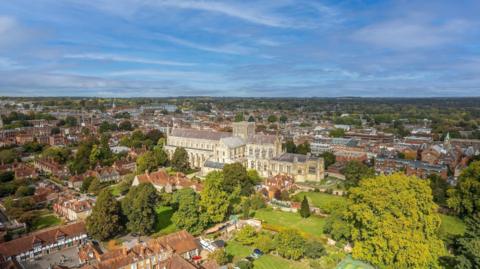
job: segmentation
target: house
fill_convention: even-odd
[[[294,178],[291,176],[283,174],[278,174],[278,175],[268,178],[265,181],[265,185],[268,191],[268,196],[270,199],[274,198],[277,192],[288,191],[296,187],[295,183],[294,182]]]
[[[87,235],[84,222],[78,222],[71,224],[62,226],[43,230],[6,242],[0,244],[0,261],[6,261],[14,259],[19,261],[32,260],[51,253],[70,247],[82,245],[87,240]]]
[[[120,180],[121,178],[120,174],[115,168],[111,167],[105,167],[101,168],[98,168],[97,171],[100,182],[107,182],[114,181],[116,182]]]
[[[36,178],[38,177],[38,173],[36,171],[34,167],[27,165],[20,165],[14,169],[15,177],[15,179],[31,179]]]
[[[49,158],[44,158],[46,159],[38,159],[34,160],[34,167],[40,171],[47,174],[50,174],[56,177],[61,178],[68,177],[69,173],[66,166],[60,164]]]
[[[159,191],[163,190],[168,193],[170,193],[178,189],[191,188],[198,192],[202,190],[202,184],[195,181],[186,177],[183,173],[178,172],[173,175],[169,175],[165,169],[161,169],[156,172],[150,173],[147,171],[143,174],[135,176],[131,186],[137,186],[142,183],[150,183]]]
[[[126,244],[121,248],[110,251],[105,253],[101,253],[93,247],[84,247],[79,250],[79,258],[87,264],[82,269],[114,269],[147,268],[178,269],[192,269],[201,268],[193,263],[193,258],[198,256],[200,251],[200,247],[194,237],[184,230],[144,242],[138,243],[132,246]]]
[[[72,199],[59,199],[53,206],[53,211],[61,217],[63,217],[69,221],[73,221],[84,220],[91,214],[94,203],[92,199],[85,198],[81,199],[74,198]]]
[[[69,188],[73,189],[80,190],[81,187],[83,183],[84,177],[85,176],[79,175],[75,175],[70,177],[67,183]]]

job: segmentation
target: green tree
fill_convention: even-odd
[[[14,172],[12,171],[1,171],[0,174],[0,182],[2,182],[3,183],[12,181],[14,178]]]
[[[300,216],[303,218],[307,218],[309,217],[311,213],[310,211],[310,207],[307,199],[305,195],[301,203],[301,207],[299,211]]]
[[[464,235],[457,240],[457,246],[455,250],[456,257],[455,258],[457,264],[455,266],[456,269],[467,269],[480,268],[480,214],[476,213],[471,217],[466,218],[466,231]]]
[[[345,132],[344,129],[338,128],[333,130],[332,129],[329,133],[329,136],[332,137],[336,138],[340,138],[345,136]]]
[[[255,120],[253,116],[251,114],[248,119],[248,122],[255,122]]]
[[[273,123],[277,122],[278,120],[277,116],[275,115],[269,115],[267,119],[268,122]]]
[[[235,117],[234,121],[236,122],[240,122],[244,121],[244,113],[242,112],[238,112],[235,116]]]
[[[287,229],[279,232],[276,238],[277,251],[280,256],[290,259],[298,260],[304,255],[305,251],[305,239],[301,236],[297,230]]]
[[[190,167],[188,155],[187,151],[182,147],[177,147],[174,152],[171,162],[173,168],[177,171],[184,172],[184,173],[189,171]]]
[[[322,157],[324,160],[324,166],[326,170],[328,167],[336,162],[336,158],[334,154],[332,152],[328,152],[328,151],[323,153],[319,156]]]
[[[254,244],[257,240],[257,234],[256,229],[249,225],[245,225],[243,228],[238,231],[235,235],[235,240],[244,245],[250,245]]]
[[[240,194],[247,196],[253,192],[253,188],[254,184],[248,175],[246,168],[242,164],[238,163],[234,163],[232,164],[228,164],[224,165],[223,171],[224,177],[223,184],[223,188],[227,193],[231,193],[234,191],[235,187],[240,186]]]
[[[479,212],[480,206],[480,161],[475,161],[470,164],[461,174],[458,179],[458,182],[456,187],[447,191],[449,197],[447,201],[448,206],[452,208],[455,212],[461,216],[471,216]]]
[[[283,144],[283,147],[287,153],[296,153],[297,149],[295,143],[294,144],[293,140],[289,139]]]
[[[128,221],[127,222],[126,226],[129,231],[138,233],[142,235],[147,235],[154,231],[156,220],[156,213],[155,209],[159,199],[156,189],[149,183],[143,183],[131,188],[121,203],[122,210]]]
[[[209,254],[207,258],[212,259],[216,261],[218,265],[224,265],[230,262],[230,258],[223,248],[219,249],[217,249]]]
[[[428,178],[430,181],[430,186],[432,190],[433,199],[436,204],[443,206],[447,205],[446,204],[447,194],[447,190],[449,186],[449,185],[446,180],[435,174],[431,174]]]
[[[366,178],[373,177],[375,173],[373,169],[358,161],[349,161],[342,170],[343,175],[344,173],[345,179],[345,185],[349,188],[358,185],[360,180]]]
[[[437,206],[433,201],[431,191],[428,182],[401,174],[395,174],[388,176],[380,176],[360,181],[359,186],[350,189],[350,202],[347,213],[347,219],[352,228],[352,238],[354,245],[352,254],[354,258],[366,261],[379,268],[438,268],[438,258],[445,253],[444,245],[437,235],[440,224],[440,218],[437,212]]]
[[[18,158],[18,154],[12,149],[3,149],[5,150],[0,150],[0,164],[8,164],[13,162]]]
[[[281,115],[279,119],[279,121],[283,124],[285,124],[286,123],[288,119],[287,116],[283,115]]]
[[[33,195],[35,191],[35,187],[33,186],[21,186],[16,190],[15,195],[17,197],[21,197]]]
[[[88,191],[90,186],[94,179],[94,177],[89,176],[85,178],[84,179],[82,183],[81,189],[79,189],[83,192],[87,192]]]
[[[42,153],[42,156],[46,158],[50,158],[59,163],[62,164],[66,163],[70,156],[71,151],[67,148],[61,147],[52,146],[54,147],[49,147],[45,149]]]
[[[321,258],[321,257],[326,255],[327,253],[325,248],[322,243],[315,240],[308,240],[305,245],[305,250],[304,254],[307,258],[316,259]]]
[[[73,127],[78,125],[77,119],[75,117],[71,116],[67,116],[65,119],[65,125],[68,127]]]
[[[164,166],[168,165],[168,155],[165,151],[163,147],[163,144],[158,144],[160,145],[155,146],[153,150],[153,152],[155,160],[157,166]],[[160,142],[160,139],[159,140]]]
[[[120,123],[118,128],[121,130],[128,131],[132,131],[133,129],[133,127],[130,121],[129,120],[125,120]]]
[[[137,170],[137,174],[141,174],[146,172],[147,171],[151,172],[157,169],[157,161],[154,155],[151,151],[147,151],[139,156],[136,161]]]
[[[296,151],[296,153],[306,155],[306,154],[311,152],[311,148],[309,143],[306,140],[305,142],[297,146]]]
[[[265,232],[263,232],[258,235],[257,239],[254,244],[254,246],[262,251],[262,252],[267,253],[271,252],[272,251],[276,248],[274,237],[273,235]]]
[[[200,205],[208,217],[210,222],[215,223],[222,222],[225,218],[229,208],[229,195],[223,190],[222,185],[223,177],[223,173],[218,171],[208,173],[204,183],[204,187],[201,193]]]
[[[121,232],[123,228],[121,210],[119,203],[112,195],[109,190],[106,189],[101,192],[97,198],[96,204],[93,208],[91,215],[87,218],[86,225],[87,230],[89,235],[98,240],[105,240],[111,238]]]
[[[178,209],[173,215],[172,218],[172,222],[180,229],[185,229],[189,232],[193,234],[199,234],[206,226],[208,222],[208,217],[202,215],[199,206],[199,199],[198,195],[191,188],[185,188],[187,189],[182,189],[176,192],[172,198],[173,207]]]
[[[99,179],[95,177],[90,184],[88,188],[88,192],[94,194],[98,194],[102,189],[102,185]]]

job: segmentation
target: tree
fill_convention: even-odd
[[[155,146],[153,150],[153,152],[155,160],[157,166],[166,166],[168,163],[168,155],[165,151],[163,147],[163,144],[158,144],[160,145]],[[160,142],[160,139],[159,140]]]
[[[366,178],[373,177],[374,175],[374,171],[373,169],[358,161],[349,161],[342,170],[343,175],[344,173],[345,179],[345,185],[349,188],[355,186],[357,186],[360,180]]]
[[[238,267],[240,269],[253,269],[253,263],[248,260],[241,260],[236,263],[236,267]]]
[[[273,123],[277,122],[278,119],[277,116],[273,115],[269,115],[267,119],[268,122]]]
[[[204,187],[201,193],[200,205],[208,217],[210,222],[215,223],[222,222],[225,218],[229,208],[229,195],[223,190],[222,185],[223,177],[223,173],[218,171],[208,173],[204,183]]]
[[[105,240],[110,238],[118,234],[123,228],[121,210],[119,203],[113,196],[108,189],[104,189],[106,190],[101,191],[97,199],[95,206],[93,207],[91,215],[87,218],[86,225],[87,230],[89,235],[98,240]]]
[[[283,115],[281,115],[279,119],[279,121],[283,124],[285,124],[287,121],[287,116]]]
[[[173,168],[177,171],[184,172],[184,173],[189,171],[190,167],[188,155],[187,151],[182,147],[177,147],[174,152],[171,162]]]
[[[15,195],[17,197],[21,197],[33,195],[35,191],[35,187],[33,186],[21,186],[16,190]]]
[[[223,170],[224,177],[223,184],[223,188],[227,193],[231,193],[234,191],[235,187],[240,186],[240,194],[247,196],[253,192],[253,188],[254,184],[248,175],[246,168],[242,164],[238,163],[234,163],[232,164],[225,164]]]
[[[230,262],[230,258],[223,248],[219,248],[221,249],[217,249],[209,254],[207,258],[212,259],[216,261],[218,265],[224,265]]]
[[[60,134],[61,132],[60,128],[56,127],[53,127],[50,132],[51,136],[52,135]]]
[[[279,232],[276,238],[277,251],[280,256],[290,259],[298,260],[304,255],[305,249],[305,239],[301,236],[297,230],[289,229]]]
[[[334,154],[331,152],[328,151],[323,153],[319,156],[322,157],[324,160],[324,166],[326,170],[328,167],[336,162],[336,158]]]
[[[351,237],[351,228],[349,224],[346,219],[346,210],[347,212],[346,204],[335,204],[325,222],[324,233],[329,234],[334,240],[344,242],[350,241]]]
[[[456,262],[455,269],[467,269],[480,268],[480,214],[476,213],[474,216],[466,218],[466,231],[464,235],[457,240],[457,246],[455,250],[456,257],[455,258]]]
[[[244,116],[243,112],[238,112],[235,116],[235,117],[234,121],[236,122],[240,122],[244,121]]]
[[[126,226],[129,231],[138,233],[142,235],[147,235],[154,231],[156,220],[156,211],[155,211],[159,198],[156,190],[151,183],[143,183],[139,185],[132,187],[122,201],[121,206],[124,214],[128,220]]]
[[[201,214],[199,206],[198,207],[199,199],[198,195],[191,188],[185,188],[187,189],[182,189],[176,192],[175,193],[172,198],[173,207],[178,209],[173,215],[172,218],[172,222],[180,229],[185,229],[189,232],[193,234],[199,234],[206,226],[208,222],[208,218],[204,215]]]
[[[480,161],[475,161],[470,164],[461,174],[458,179],[457,185],[454,189],[448,190],[448,197],[447,202],[448,206],[455,210],[455,212],[461,216],[471,216],[479,212],[480,206]]]
[[[332,137],[336,138],[340,138],[345,136],[345,132],[344,129],[338,128],[333,130],[332,129],[329,133],[329,136]]]
[[[18,154],[12,149],[3,149],[5,150],[0,150],[0,164],[8,164],[13,162],[18,158]]]
[[[304,218],[308,218],[310,215],[311,214],[309,204],[307,199],[305,195],[301,203],[301,207],[299,211],[301,217]]]
[[[254,244],[257,240],[257,233],[254,227],[253,227],[249,225],[245,225],[243,228],[238,231],[235,235],[235,240],[244,245],[250,245]]]
[[[306,155],[306,154],[311,152],[310,144],[306,141],[302,143],[303,144],[298,145],[296,149],[296,153]]]
[[[54,147],[49,147],[45,149],[42,153],[42,156],[46,158],[50,158],[59,163],[62,164],[66,163],[66,162],[69,158],[71,152],[68,148],[53,146]]]
[[[77,119],[75,117],[71,116],[67,116],[65,119],[65,125],[68,127],[73,127],[78,125]]]
[[[88,192],[94,194],[96,194],[100,192],[102,188],[102,185],[99,179],[95,177],[90,184],[88,188]]]
[[[255,120],[253,116],[251,114],[248,119],[248,122],[255,122]]]
[[[79,189],[83,192],[87,192],[88,191],[90,186],[94,179],[94,177],[90,176],[89,176],[85,178],[84,179],[82,183],[81,189]]]
[[[164,135],[160,130],[156,129],[151,129],[153,130],[148,131],[145,136],[147,140],[148,139],[151,140],[153,144],[156,144],[159,140],[159,139],[164,137]]]
[[[141,174],[147,172],[145,171],[150,171],[150,172],[154,171],[157,167],[157,160],[156,160],[154,155],[151,151],[147,151],[139,156],[136,161],[137,170],[137,174]]]
[[[286,151],[288,153],[294,153],[298,150],[296,150],[296,146],[292,139],[288,139],[284,144],[283,147]]]
[[[428,177],[430,181],[430,186],[432,190],[433,200],[433,201],[439,205],[444,206],[446,205],[447,194],[447,190],[449,186],[446,180],[435,174],[433,174]]]
[[[12,181],[14,178],[14,172],[12,171],[1,171],[0,174],[0,182],[4,183],[7,182]]]
[[[352,238],[354,245],[352,254],[354,258],[366,261],[379,268],[438,268],[438,258],[445,253],[443,242],[439,239],[437,234],[440,223],[440,218],[437,212],[437,206],[433,200],[428,182],[401,174],[394,174],[389,176],[383,176],[361,180],[358,187],[350,188],[350,202],[348,206],[347,219],[352,228]]]
[[[326,255],[327,253],[325,248],[322,243],[319,242],[315,240],[308,240],[305,245],[305,250],[304,254],[307,258],[316,259]]]
[[[274,236],[271,234],[264,232],[258,235],[257,239],[254,244],[255,247],[259,249],[264,253],[268,253],[272,251],[276,248],[275,241],[273,238]]]
[[[132,131],[133,129],[133,127],[130,121],[128,120],[124,120],[126,121],[122,121],[119,125],[118,128],[121,130],[128,131]]]

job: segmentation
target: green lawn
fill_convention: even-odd
[[[59,218],[52,214],[47,214],[49,215],[42,215],[34,219],[32,223],[31,230],[38,230],[54,226],[59,225],[60,225],[62,221]]]
[[[309,268],[306,262],[288,260],[278,256],[268,254],[262,256],[258,259],[254,261],[254,269],[269,269],[273,268],[278,269],[305,269]],[[235,263],[240,260],[248,256],[252,253],[253,247],[244,246],[237,242],[233,241],[229,241],[226,247],[226,251],[228,254],[233,256],[233,262]]]
[[[156,208],[157,218],[157,220],[155,228],[155,232],[153,236],[158,236],[168,234],[176,231],[177,229],[175,225],[171,220],[171,218],[174,212],[172,208],[167,206],[160,206]]]
[[[330,213],[336,206],[345,204],[347,200],[348,199],[344,197],[320,192],[301,192],[296,195],[295,196],[295,200],[302,201],[304,196],[306,196],[312,206],[317,207],[321,209],[326,213]]]
[[[442,238],[445,238],[449,236],[458,235],[463,235],[465,231],[465,223],[460,219],[456,217],[440,214],[441,220],[442,221],[440,226],[439,233]]]
[[[254,217],[261,220],[265,223],[281,228],[293,228],[305,233],[307,235],[318,237],[322,237],[323,233],[323,228],[325,223],[325,219],[317,216],[312,216],[308,218],[304,219],[297,213],[284,212],[275,210],[267,209],[262,209],[257,211],[256,210]]]

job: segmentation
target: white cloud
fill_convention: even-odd
[[[441,24],[436,24],[415,20],[410,20],[407,18],[403,20],[396,20],[370,25],[363,28],[353,34],[353,38],[356,40],[382,47],[397,49],[402,49],[425,48],[439,46],[457,41],[463,32],[468,29],[469,25],[466,21],[454,20]]]
[[[158,34],[157,36],[161,39],[175,44],[183,46],[200,50],[218,53],[231,54],[242,55],[247,54],[252,50],[244,46],[239,45],[235,44],[228,44],[212,46],[196,43],[188,40],[175,37],[170,35]]]
[[[109,54],[93,53],[84,53],[80,54],[69,54],[64,56],[64,58],[75,59],[98,60],[104,61],[125,62],[129,62],[147,64],[163,65],[178,66],[194,66],[196,63],[180,62],[176,61],[160,60],[156,60],[137,57],[126,56]]]

